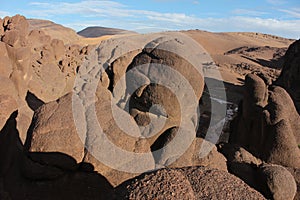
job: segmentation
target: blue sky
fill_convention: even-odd
[[[297,39],[300,37],[300,0],[251,0],[247,1],[237,0],[128,0],[124,1],[116,0],[109,1],[99,0],[65,0],[61,1],[55,0],[50,1],[42,0],[9,0],[11,1],[1,0],[0,17],[8,15],[21,14],[29,18],[36,18],[47,19],[72,28],[78,31],[88,26],[101,26],[126,29],[136,31],[141,33],[162,31],[167,30],[177,30],[198,29],[216,32],[233,31],[259,32]]]

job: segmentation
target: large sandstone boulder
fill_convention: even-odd
[[[23,152],[23,148],[16,127],[16,122],[17,112],[14,112],[9,118],[0,132],[0,198],[5,200],[12,199],[16,200],[27,199],[29,198],[33,200],[45,199],[49,200],[58,199],[104,199],[112,199],[112,187],[104,177],[92,171],[87,172],[82,170],[81,167],[84,163],[78,165],[73,158],[65,154],[53,152],[54,153],[27,153]]]
[[[251,188],[242,181],[229,173],[223,171],[202,167],[189,167],[191,168],[163,169],[142,175],[126,182],[119,186],[116,190],[117,199],[265,199],[261,194]]]
[[[276,200],[293,200],[296,194],[297,190],[297,186],[294,178],[290,172],[285,168],[279,165],[269,164],[263,164],[259,169],[262,178],[260,179],[265,180],[266,193],[266,197],[269,198]]]
[[[25,145],[30,145],[30,151],[35,152],[61,152],[73,157],[78,162],[82,162],[84,155],[84,143],[76,133],[76,129],[72,113],[72,93],[64,96],[58,100],[51,102],[40,107],[35,113],[32,126],[28,136],[30,143]]]
[[[203,90],[203,81],[201,65],[209,62],[209,56],[197,45],[190,43],[189,39],[179,33],[139,35],[103,41],[99,46],[90,52],[78,70],[73,91],[57,100],[46,104],[36,110],[30,133],[31,137],[28,141],[27,148],[30,152],[49,152],[58,151],[69,155],[75,158],[77,162],[85,161],[92,164],[94,169],[106,177],[111,184],[115,186],[139,174],[166,166],[173,167],[179,167],[201,165],[219,168],[226,171],[226,159],[218,153],[214,144],[195,137],[198,121],[197,106]],[[206,153],[200,154],[203,144],[207,144]],[[195,48],[194,54],[188,54],[187,48]]]
[[[252,75],[247,75],[245,83],[245,92],[244,99],[240,106],[238,116],[233,120],[231,128],[232,132],[229,139],[229,143],[240,145],[257,157],[267,162],[290,167],[300,168],[300,151],[297,145],[300,143],[299,138],[300,119],[293,102],[287,92],[283,88],[276,86],[270,86],[267,90],[266,86],[258,76]]]
[[[224,144],[219,146],[221,152],[227,157],[228,171],[241,179],[250,186],[263,194],[266,198],[271,199],[294,199],[297,189],[295,180],[291,173],[284,167],[279,165],[263,163],[261,160],[255,157],[250,153],[243,148],[236,145]]]

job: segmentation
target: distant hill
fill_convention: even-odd
[[[43,31],[52,38],[63,40],[65,44],[73,43],[74,42],[80,40],[81,36],[79,36],[73,29],[66,27],[65,27],[59,24],[57,24],[51,21],[38,19],[27,19],[27,20],[29,24],[29,29],[33,30],[34,29],[42,30]]]
[[[96,27],[88,27],[78,32],[77,34],[84,37],[91,38],[100,37],[106,35],[117,35],[132,34],[136,34],[136,32],[124,30],[122,29],[111,28],[95,26]]]

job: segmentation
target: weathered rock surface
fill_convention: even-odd
[[[117,199],[265,199],[261,194],[251,188],[242,181],[229,173],[220,170],[201,167],[189,167],[191,168],[169,169],[163,169],[145,174],[124,183],[117,188],[116,187]]]
[[[298,71],[299,65],[299,41],[295,41],[289,48],[284,57],[284,65],[280,76],[276,82],[272,85],[266,86],[264,80],[254,75],[248,75],[245,82],[245,87],[244,99],[239,108],[239,113],[235,120],[233,121],[229,143],[241,145],[255,156],[270,164],[260,164],[253,156],[250,163],[242,160],[238,161],[233,156],[238,152],[235,148],[235,152],[222,148],[228,160],[228,170],[241,178],[250,185],[263,193],[267,198],[278,199],[299,199],[299,193],[296,194],[297,189],[295,179],[299,188],[299,180],[297,175],[297,171],[300,166],[299,133],[300,123],[298,95],[299,91],[299,75]],[[283,166],[287,167],[292,174],[290,174]]]
[[[174,167],[179,167],[201,165],[218,168],[226,171],[226,160],[216,149],[213,144],[209,145],[212,151],[200,158],[200,150],[204,140],[196,138],[197,116],[197,106],[203,90],[203,80],[200,66],[199,70],[192,65],[199,63],[194,55],[187,54],[184,48],[193,48],[187,39],[180,34],[151,34],[146,35],[103,41],[95,50],[91,50],[79,70],[73,92],[55,101],[45,104],[36,110],[32,126],[32,137],[27,146],[30,152],[47,152],[58,151],[72,156],[79,162],[83,161],[93,164],[95,170],[105,176],[111,184],[115,186],[143,172],[160,168],[165,166]],[[205,60],[209,59],[202,53],[195,53]],[[193,91],[194,97],[187,92]],[[174,129],[173,133],[168,130]]]
[[[17,103],[17,107],[19,111],[18,119],[18,128],[22,142],[25,142],[27,130],[30,124],[34,109],[32,105],[36,102],[27,100],[28,92],[43,102],[49,102],[55,100],[71,91],[77,67],[81,64],[83,57],[87,52],[87,48],[71,45],[65,45],[62,40],[53,39],[42,31],[37,29],[31,30],[25,17],[17,15],[13,17],[6,17],[0,20],[0,53],[0,67],[2,88],[11,88],[12,84],[14,88],[4,95],[10,95]]]
[[[293,176],[296,182],[297,186],[297,191],[296,195],[294,199],[296,200],[300,199],[300,169],[296,168],[287,168],[289,171]]]
[[[232,133],[230,137],[229,143],[240,145],[256,156],[267,162],[282,165],[288,167],[300,168],[300,151],[298,147],[299,142],[299,133],[300,119],[292,100],[287,92],[283,88],[276,86],[270,86],[268,89],[262,80],[258,76],[250,75],[246,77],[244,99],[240,106],[238,117],[232,122]]]
[[[242,179],[246,183],[250,186],[263,194],[266,198],[271,199],[294,199],[297,189],[295,180],[291,173],[284,167],[279,165],[263,163],[261,160],[255,157],[250,153],[241,147],[234,145],[227,144],[223,144],[219,146],[221,152],[225,155],[227,159],[228,171],[233,174]]]
[[[81,138],[76,133],[76,128],[74,122],[72,111],[72,93],[64,96],[58,100],[51,102],[40,107],[35,113],[33,120],[34,123],[31,128],[33,132],[29,132],[28,144],[27,148],[30,148],[30,151],[35,152],[61,152],[66,154],[75,158],[77,162],[82,162],[84,155],[84,141],[81,141]]]
[[[294,178],[290,172],[285,168],[279,165],[269,164],[264,164],[259,167],[259,172],[261,173],[262,179],[266,181],[266,197],[276,200],[293,200],[296,194],[297,190],[297,186]]]
[[[50,200],[57,199],[108,199],[112,198],[112,187],[104,177],[92,171],[88,172],[81,171],[80,167],[72,157],[61,153],[25,153],[21,144],[16,127],[16,120],[17,114],[15,111],[11,116],[3,128],[0,132],[0,195],[1,199],[14,199],[14,200],[29,199],[35,200],[42,199],[46,199]]]

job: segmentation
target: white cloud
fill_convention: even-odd
[[[231,13],[236,15],[251,16],[262,16],[270,13],[266,12],[253,10],[241,9],[236,9],[231,12]]]
[[[294,8],[290,10],[284,9],[279,9],[277,10],[285,13],[286,13],[292,17],[299,18],[300,18],[300,9],[298,8]]]
[[[69,14],[76,14],[80,20],[67,24],[77,30],[79,30],[88,26],[103,26],[114,27],[143,32],[149,32],[165,30],[201,29],[211,31],[215,31],[219,32],[226,31],[236,31],[259,32],[273,34],[293,38],[299,38],[300,34],[300,20],[289,20],[265,19],[259,16],[267,13],[263,12],[239,9],[234,11],[236,16],[239,13],[244,13],[245,15],[236,17],[218,18],[202,18],[189,15],[182,13],[163,13],[147,10],[139,10],[131,9],[125,5],[112,1],[103,1],[87,0],[76,3],[68,3],[64,2],[54,3],[43,3],[35,2],[30,4],[37,9],[36,10],[32,10],[27,13],[31,17],[41,17],[48,16],[64,17]],[[272,2],[276,0],[268,0]]]

